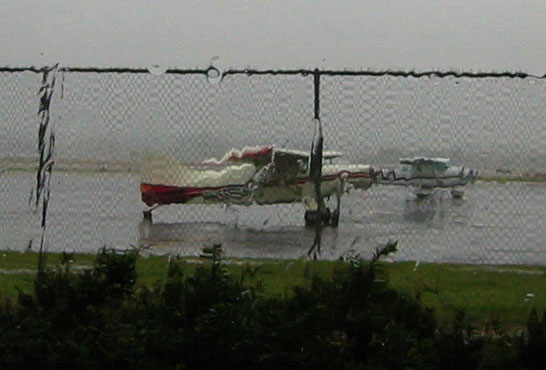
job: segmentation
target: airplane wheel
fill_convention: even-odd
[[[330,220],[331,216],[331,214],[330,210],[326,207],[326,212],[320,216],[318,211],[313,210],[313,211],[308,210],[306,211],[304,216],[305,220],[305,225],[308,226],[316,226],[318,222],[320,222],[324,225],[328,224]]]
[[[330,225],[333,227],[338,227],[339,223],[339,219],[340,215],[338,211],[334,211],[331,216],[330,221]]]
[[[152,221],[152,212],[150,211],[143,211],[143,216],[144,220],[147,220]]]
[[[316,211],[311,211],[307,210],[304,215],[305,223],[306,226],[315,226],[318,222],[319,221],[318,212]]]

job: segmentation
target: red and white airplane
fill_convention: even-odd
[[[147,161],[142,168],[141,181],[141,191],[142,199],[150,208],[144,212],[144,217],[151,220],[151,211],[160,206],[170,204],[215,204],[219,203],[238,205],[291,203],[300,202],[304,204],[306,225],[315,224],[319,219],[334,226],[338,226],[340,207],[340,199],[349,186],[358,189],[369,189],[374,181],[374,170],[370,165],[356,164],[337,164],[327,163],[322,165],[320,192],[322,198],[335,196],[337,200],[336,208],[332,213],[326,208],[326,215],[319,216],[314,183],[310,173],[310,154],[302,151],[277,148],[270,146],[258,146],[229,151],[222,159],[209,159],[197,164],[184,164],[167,157]],[[342,154],[337,152],[323,152],[322,157],[325,162],[330,162]]]

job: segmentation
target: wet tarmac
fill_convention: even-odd
[[[354,191],[343,198],[339,228],[324,227],[319,259],[335,259],[348,254],[369,257],[375,249],[390,240],[399,240],[399,250],[392,259],[417,261],[483,264],[525,264],[546,265],[546,184],[517,182],[504,184],[479,181],[466,187],[464,199],[453,199],[447,191],[438,191],[426,199],[416,200],[406,188],[394,186],[375,186],[366,191]],[[197,256],[205,246],[220,242],[227,256],[261,258],[306,258],[315,236],[315,230],[304,226],[303,208],[300,204],[240,207],[171,205],[154,210],[153,223],[142,219],[142,212],[146,207],[140,200],[138,175],[122,173],[79,173],[57,172],[53,176],[44,243],[46,249],[52,251],[73,250],[92,253],[102,246],[119,247],[146,245],[150,253],[169,253]],[[35,210],[32,200],[35,178],[33,172],[6,172],[0,178],[0,250],[38,250],[40,240],[40,212]]]

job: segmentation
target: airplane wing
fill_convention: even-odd
[[[245,147],[241,150],[233,149],[228,152],[220,159],[211,158],[203,161],[203,164],[213,164],[217,165],[222,164],[228,162],[251,163],[257,165],[262,165],[267,162],[271,161],[271,157],[274,149],[270,146],[256,146],[254,147]]]

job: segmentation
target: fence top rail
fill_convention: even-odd
[[[229,69],[222,71],[213,66],[206,68],[183,69],[171,68],[167,69],[162,73],[169,74],[193,74],[210,75],[211,73],[222,78],[228,75],[237,75],[241,74],[252,75],[300,75],[304,76],[311,75],[336,76],[360,76],[381,77],[385,76],[409,78],[409,77],[418,78],[431,77],[444,78],[448,77],[459,78],[516,78],[523,79],[527,78],[540,79],[546,79],[546,74],[542,75],[534,74],[521,71],[512,72],[508,71],[496,72],[498,71],[481,72],[446,70],[415,71],[386,69],[384,70],[342,70],[320,69]],[[147,68],[102,67],[69,67],[63,66],[58,68],[59,72],[86,73],[114,73],[147,74],[152,72]],[[28,72],[41,73],[52,68],[51,66],[23,66],[19,67],[5,66],[0,66],[0,72]]]

